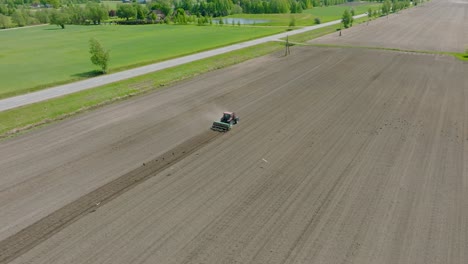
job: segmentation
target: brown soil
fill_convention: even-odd
[[[0,143],[0,256],[4,263],[123,263],[383,263],[458,264],[467,262],[468,226],[468,88],[467,64],[448,56],[362,49],[293,47],[291,56],[285,57],[278,53],[204,75],[176,86],[100,109]],[[225,110],[236,111],[242,119],[230,133],[219,134],[209,131],[210,124]],[[161,157],[171,157],[171,163],[160,163]]]
[[[331,44],[361,46],[370,46],[408,50],[431,51],[459,52],[463,53],[468,46],[468,1],[464,0],[433,0],[419,6],[401,11],[398,13],[374,20],[367,24],[356,25],[348,29],[342,30],[342,37],[337,33],[328,35],[311,41],[311,43],[320,44]]]

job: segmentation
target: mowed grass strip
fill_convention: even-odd
[[[282,32],[281,28],[234,27],[229,25],[221,26],[186,26],[162,25],[119,26],[115,25],[89,26],[68,26],[63,30],[56,26],[51,25],[18,30],[0,31],[0,99],[29,92],[60,84],[90,77],[96,74],[97,67],[91,64],[89,50],[89,38],[96,38],[106,49],[110,50],[110,57],[109,70],[112,72],[165,60],[236,43]]]
[[[271,42],[235,51],[171,68],[123,81],[84,91],[58,98],[18,108],[0,112],[0,138],[4,138],[54,121],[63,119],[82,112],[136,95],[151,91],[200,74],[235,64],[283,49],[285,44],[275,42]]]
[[[468,61],[468,52],[466,53],[450,53],[454,56],[460,60],[464,61]]]

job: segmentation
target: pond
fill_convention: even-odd
[[[237,25],[238,23],[243,24],[258,24],[270,22],[269,20],[255,19],[236,18],[224,18],[222,19],[225,24],[231,24],[233,23]],[[219,23],[219,20],[221,19],[213,19],[213,23]]]

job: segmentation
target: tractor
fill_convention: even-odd
[[[232,127],[234,125],[238,123],[239,121],[239,117],[233,112],[224,112],[222,117],[221,117],[220,121],[214,121],[212,126],[211,129],[215,131],[224,132],[229,131]]]

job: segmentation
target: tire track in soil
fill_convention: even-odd
[[[0,263],[7,263],[15,259],[50,237],[86,215],[95,212],[97,208],[111,201],[130,189],[154,176],[203,147],[223,134],[212,131],[208,131],[191,138],[185,141],[154,159],[144,163],[139,167],[132,171],[112,181],[52,213],[24,229],[0,242]]]

